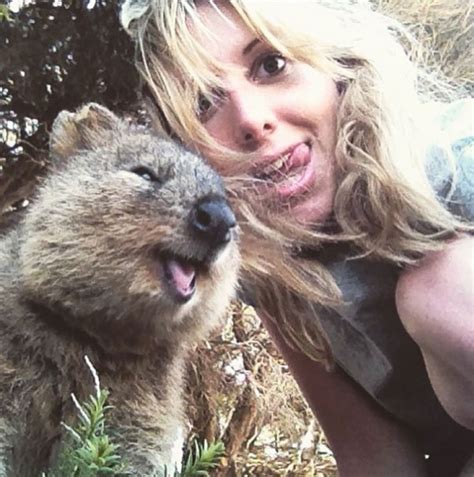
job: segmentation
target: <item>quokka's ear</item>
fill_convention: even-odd
[[[51,155],[61,158],[69,157],[75,152],[81,149],[87,149],[105,142],[108,135],[106,132],[115,130],[119,128],[121,124],[121,120],[113,113],[105,107],[95,103],[90,103],[73,112],[65,111],[60,112],[53,124],[50,136],[50,147]]]

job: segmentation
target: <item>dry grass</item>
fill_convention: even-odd
[[[439,70],[447,77],[464,86],[470,91],[474,91],[474,73],[472,48],[474,36],[474,17],[472,0],[373,0],[374,5],[381,11],[390,15],[407,24],[414,35],[422,44],[425,59],[430,69]]]
[[[336,475],[335,462],[324,437],[287,368],[268,337],[253,309],[236,302],[229,317],[228,325],[223,334],[210,341],[207,347],[198,352],[196,364],[193,368],[190,390],[194,392],[191,400],[189,410],[192,417],[194,433],[201,439],[223,438],[226,447],[227,455],[224,467],[213,475],[221,477],[241,476],[305,476],[332,477]]]

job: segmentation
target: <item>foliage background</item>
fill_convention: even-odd
[[[48,135],[54,118],[63,109],[73,110],[84,102],[96,101],[119,113],[142,120],[142,101],[147,91],[140,93],[140,83],[133,66],[133,46],[117,21],[118,2],[111,0],[62,0],[32,1],[18,9],[15,0],[0,2],[0,224],[5,228],[20,215],[41,176],[47,169],[47,151]],[[196,351],[190,364],[188,393],[189,437],[211,440],[222,438],[226,446],[227,456],[216,476],[336,476],[335,463],[323,435],[253,311],[237,302],[230,312],[226,329]],[[410,29],[427,47],[427,63],[474,92],[474,71],[472,67],[473,0],[372,0],[374,7],[393,15],[410,25]]]

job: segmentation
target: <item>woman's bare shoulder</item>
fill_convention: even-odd
[[[446,247],[439,251],[429,254],[416,266],[408,268],[401,274],[396,287],[396,302],[400,318],[410,333],[416,335],[416,326],[422,326],[440,318],[467,313],[472,314],[474,295],[474,237],[464,236],[446,244]]]

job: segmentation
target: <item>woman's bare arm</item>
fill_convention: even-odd
[[[368,395],[340,369],[329,373],[319,364],[302,354],[293,350],[286,344],[272,322],[263,315],[263,322],[288,365],[301,390],[321,425],[335,455],[340,477],[387,477],[420,477],[426,475],[423,455],[416,447],[408,431],[384,412],[376,402]]]

